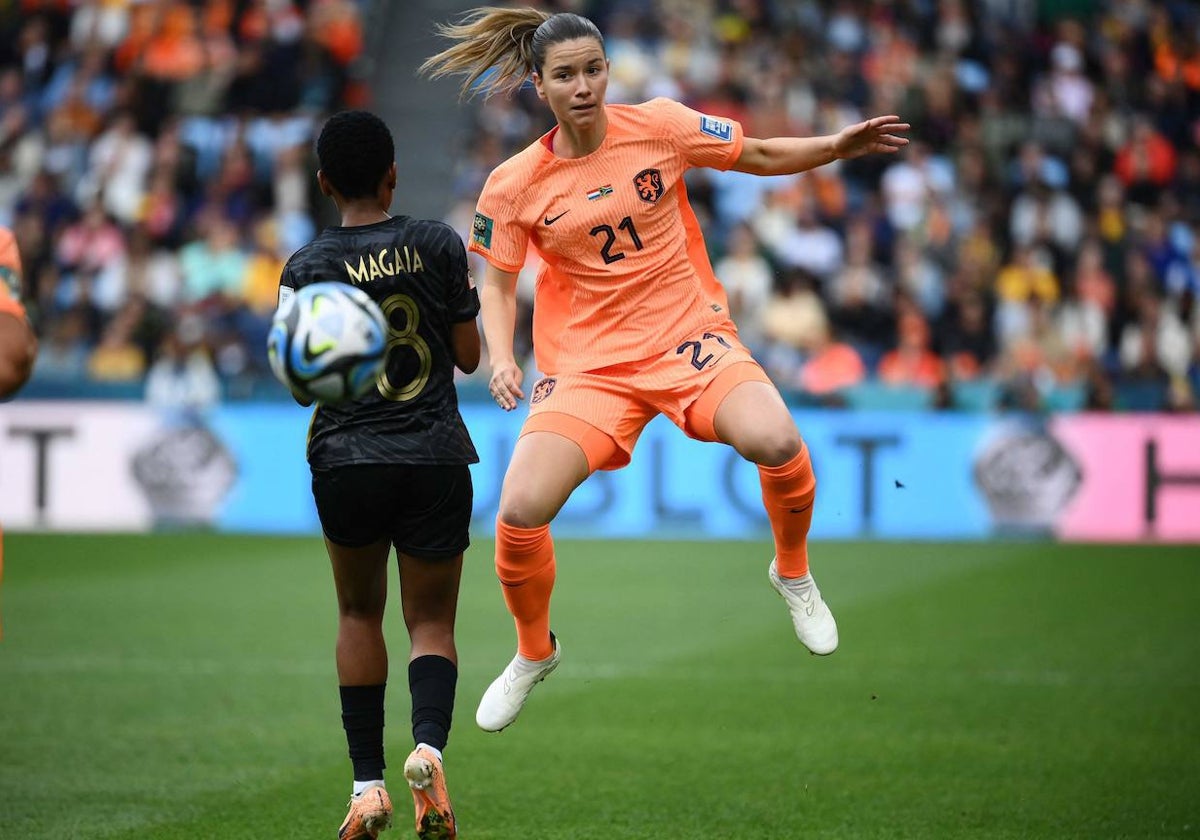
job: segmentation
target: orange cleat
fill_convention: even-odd
[[[361,840],[361,838],[377,838],[379,832],[391,826],[393,807],[387,791],[380,785],[373,785],[351,798],[349,805],[350,809],[338,832],[338,840]]]
[[[457,836],[456,822],[445,783],[442,762],[432,751],[422,745],[417,747],[409,756],[404,765],[404,774],[410,786],[414,800],[416,833],[419,840],[454,840]]]

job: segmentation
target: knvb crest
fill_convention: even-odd
[[[556,384],[556,378],[547,377],[538,381],[533,390],[531,398],[531,404],[535,404],[539,403],[550,396]]]
[[[658,169],[644,169],[634,177],[633,182],[638,193],[639,198],[650,203],[656,203],[661,197],[665,190],[661,173]]]

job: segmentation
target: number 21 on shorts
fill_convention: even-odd
[[[704,332],[699,341],[693,340],[686,341],[677,347],[676,355],[684,355],[690,350],[691,355],[690,360],[691,365],[698,371],[703,369],[724,355],[724,351],[720,351],[720,356],[711,350],[712,345],[707,342],[714,341],[727,351],[733,349],[727,341],[719,335],[709,332]]]

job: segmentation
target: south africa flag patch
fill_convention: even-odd
[[[588,200],[591,201],[603,198],[613,193],[613,188],[611,184],[599,187],[588,192],[587,195]]]

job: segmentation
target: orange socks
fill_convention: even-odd
[[[518,653],[527,659],[536,661],[548,658],[554,653],[550,638],[549,615],[550,600],[556,574],[556,568],[553,544],[548,525],[529,529],[510,526],[496,518],[496,551],[495,564],[507,606],[515,621],[518,639]]]
[[[807,538],[812,519],[812,507],[815,497],[816,481],[809,456],[807,444],[803,444],[800,452],[791,460],[777,467],[758,466],[764,505],[772,528],[776,549],[777,570],[784,578],[798,578],[808,573]]]

